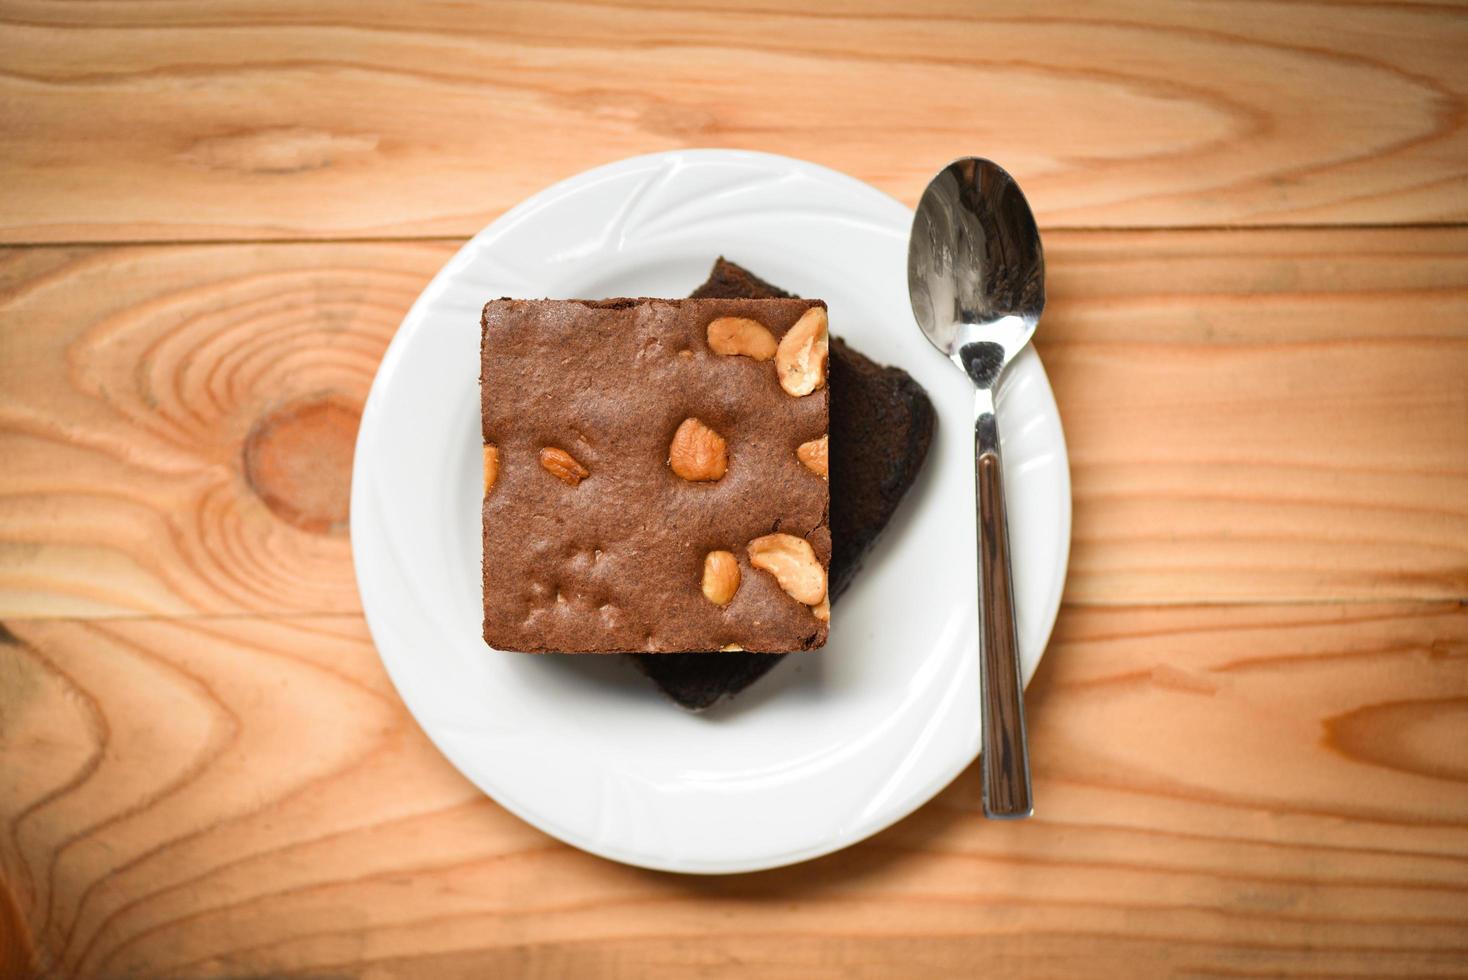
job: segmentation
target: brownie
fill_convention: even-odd
[[[937,418],[926,392],[904,370],[878,365],[833,336],[830,353],[830,467],[832,486],[830,521],[834,548],[830,568],[830,594],[833,602],[845,591],[877,538],[916,479],[931,444]],[[652,656],[632,654],[635,664],[671,698],[683,707],[698,710],[742,691],[783,659],[780,655],[744,653],[684,653]],[[691,294],[699,298],[748,298],[792,296],[722,257],[716,262],[707,281]]]
[[[602,653],[721,650],[794,651],[821,647],[827,635],[826,573],[832,556],[827,479],[802,460],[802,446],[826,436],[828,421],[825,304],[796,298],[712,299],[620,299],[600,301],[500,300],[486,304],[482,319],[481,408],[486,460],[483,536],[484,638],[493,648],[531,652]],[[801,360],[789,356],[801,338],[818,338],[817,355]],[[721,578],[706,573],[706,557],[722,551]],[[768,561],[771,547],[794,558]],[[753,356],[734,353],[751,344]]]

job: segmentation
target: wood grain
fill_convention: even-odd
[[[1057,233],[1048,239],[1052,297],[1039,343],[1059,399],[1070,446],[1076,517],[1068,600],[1092,604],[1468,597],[1468,230],[1419,230]],[[11,250],[0,258],[0,458],[0,614],[6,617],[346,612],[359,609],[344,526],[355,423],[382,350],[417,291],[449,254],[448,244],[363,243]]]
[[[1455,2],[1061,0],[1038,9],[986,0],[838,0],[798,12],[767,0],[392,3],[385,0],[6,0],[0,4],[0,978],[688,977],[855,978],[1014,976],[1468,976],[1468,57],[1468,12]],[[549,182],[638,152],[711,145],[787,153],[847,171],[911,204],[936,166],[964,151],[996,157],[1020,177],[1046,231],[1050,302],[1038,343],[1062,408],[1076,509],[1067,606],[1027,700],[1039,817],[1021,824],[984,822],[976,768],[900,825],[838,855],[770,873],[697,879],[624,868],[560,845],[481,796],[429,744],[390,687],[359,614],[347,529],[353,436],[379,358],[408,305],[463,238]]]
[[[447,245],[390,245],[21,250],[0,257],[0,391],[0,458],[0,608],[8,615],[92,615],[122,612],[157,614],[357,610],[345,521],[356,422],[384,348],[412,299],[452,251]]]
[[[0,859],[46,977],[593,975],[611,977],[966,977],[991,960],[1037,975],[1461,975],[1468,953],[1468,742],[1452,736],[1468,725],[1468,611],[1460,604],[1068,609],[1030,697],[1039,817],[1022,824],[983,821],[975,769],[909,820],[846,853],[774,873],[691,879],[616,866],[553,842],[484,799],[434,751],[394,695],[357,618],[16,622],[0,656]]]
[[[1053,236],[1047,249],[1052,297],[1037,341],[1059,398],[1072,471],[1075,520],[1067,597],[1082,602],[1267,601],[1384,597],[1463,599],[1468,593],[1468,376],[1468,232],[1375,230],[1346,232],[1106,234]]]
[[[640,2],[468,3],[423,5],[337,0],[305,6],[268,0],[74,3],[69,0],[9,0],[0,11],[1,242],[465,235],[549,182],[631,154],[707,144],[787,153],[854,173],[910,203],[936,168],[961,151],[998,158],[1020,177],[1045,227],[1465,221],[1468,217],[1468,17],[1454,4],[1260,3],[1247,0],[1154,4],[1130,0],[1046,4],[1043,14],[998,3],[931,2],[901,5],[855,0],[803,15],[777,4]]]

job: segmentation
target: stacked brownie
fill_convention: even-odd
[[[495,301],[484,310],[481,382],[485,459],[484,550],[485,640],[497,648],[535,652],[632,652],[635,663],[676,702],[696,710],[743,689],[781,660],[780,652],[812,649],[825,643],[831,601],[841,594],[915,478],[931,441],[935,415],[924,391],[902,371],[876,365],[838,340],[827,342],[825,304],[795,298],[721,258],[690,300]]]

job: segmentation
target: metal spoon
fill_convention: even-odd
[[[913,313],[926,338],[968,375],[976,389],[975,440],[981,654],[982,758],[983,805],[988,818],[1023,818],[1032,814],[1033,808],[1017,642],[1004,488],[994,397],[1002,372],[1033,336],[1044,305],[1044,260],[1039,234],[1029,206],[1013,177],[995,164],[982,158],[962,158],[948,165],[930,183],[918,204],[909,241],[908,280]]]

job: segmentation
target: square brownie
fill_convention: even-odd
[[[786,298],[570,301],[497,300],[486,305],[482,316],[481,399],[486,488],[483,506],[484,639],[498,650],[575,653],[718,651],[788,652],[820,647],[828,632],[827,576],[832,549],[824,449],[828,415],[826,310],[820,301]]]

